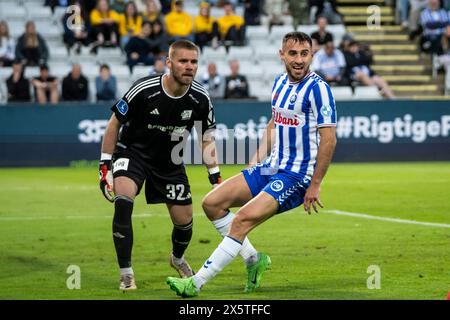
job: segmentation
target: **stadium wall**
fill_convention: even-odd
[[[450,160],[450,104],[446,101],[350,101],[338,103],[338,123],[337,128],[338,144],[333,161],[342,162],[396,161],[419,161]],[[0,118],[2,123],[0,127],[0,166],[66,166],[77,160],[97,160],[99,156],[101,139],[108,120],[111,114],[110,105],[94,104],[78,104],[47,106],[29,104],[11,105],[0,106]],[[221,163],[245,163],[256,147],[257,137],[261,135],[270,115],[270,108],[267,103],[238,101],[230,102],[215,102],[215,113],[218,126],[217,139]],[[186,146],[184,159],[186,163],[199,163],[201,159],[195,138]],[[243,154],[236,151],[244,148],[248,151]]]

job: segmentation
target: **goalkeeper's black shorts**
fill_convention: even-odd
[[[189,182],[186,173],[184,165],[177,166],[169,171],[162,171],[161,168],[156,168],[151,165],[136,153],[129,150],[124,149],[113,153],[113,177],[125,176],[133,180],[136,184],[138,189],[137,194],[139,194],[145,181],[145,193],[147,204],[162,203],[166,203],[184,205],[192,204],[192,200]]]

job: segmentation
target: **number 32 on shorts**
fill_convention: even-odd
[[[190,198],[192,194],[188,193],[186,197],[183,196],[185,191],[185,186],[182,184],[175,184],[177,185],[171,184],[167,184],[166,186],[166,190],[168,191],[167,195],[167,199],[174,200],[180,200],[182,201]]]

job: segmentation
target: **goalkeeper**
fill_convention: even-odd
[[[178,40],[170,46],[167,60],[168,74],[145,77],[135,82],[124,96],[112,108],[113,113],[108,123],[102,143],[101,158],[99,165],[101,190],[106,199],[114,203],[115,208],[112,228],[113,238],[120,270],[120,290],[129,290],[136,289],[135,279],[131,261],[133,241],[132,215],[134,198],[138,195],[145,181],[145,195],[148,204],[159,203],[166,203],[173,224],[172,237],[172,252],[168,261],[183,279],[193,275],[192,269],[184,257],[184,253],[192,237],[193,213],[190,187],[182,160],[182,147],[194,124],[201,142],[203,159],[207,167],[209,180],[213,187],[221,182],[219,167],[216,158],[216,149],[212,134],[215,127],[214,110],[207,92],[194,78],[197,70],[199,48],[193,43],[186,40]],[[214,227],[223,234],[220,224]],[[197,123],[201,124],[199,131]]]

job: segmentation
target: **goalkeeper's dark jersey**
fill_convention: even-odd
[[[162,78],[168,75],[158,75],[142,78],[135,82],[123,97],[111,108],[122,125],[116,149],[126,149],[136,153],[153,167],[165,171],[178,166],[172,161],[171,152],[176,145],[179,150],[179,145],[183,136],[190,132],[195,122],[196,128],[201,123],[202,136],[207,130],[216,128],[213,107],[207,92],[198,82],[194,81],[184,95],[179,97],[168,96],[162,85]],[[182,156],[182,151],[177,153]]]

